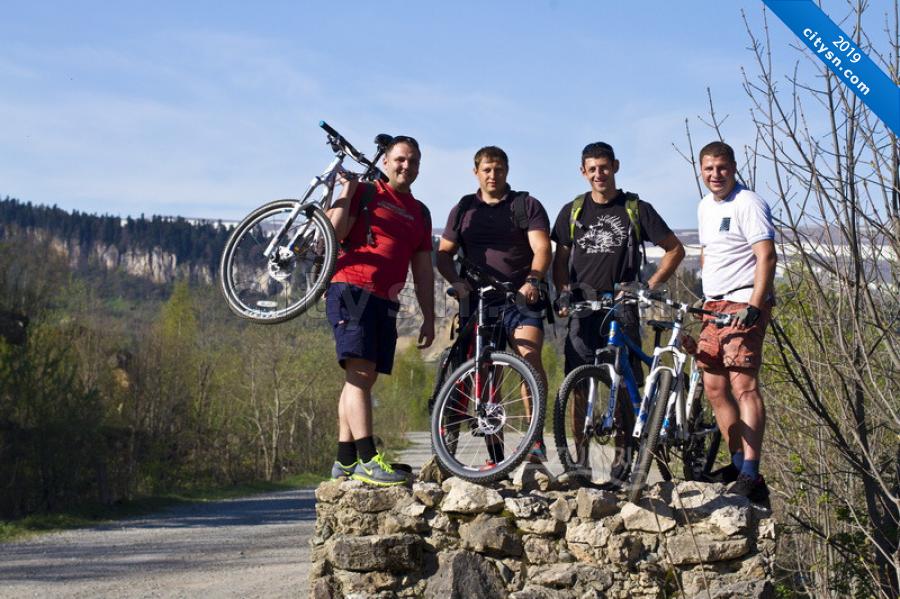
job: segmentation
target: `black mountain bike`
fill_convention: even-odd
[[[430,403],[432,448],[439,464],[445,471],[469,481],[483,483],[500,480],[523,461],[542,432],[545,412],[546,391],[540,378],[531,365],[518,356],[500,349],[504,344],[503,314],[506,309],[515,309],[516,290],[492,277],[468,261],[462,260],[467,277],[474,285],[473,296],[476,300],[475,316],[470,318],[449,350],[442,355],[436,383],[436,391]],[[451,371],[452,365],[465,356],[465,361]],[[502,305],[494,306],[497,297],[502,297]],[[449,289],[448,294],[455,296],[455,290]],[[499,307],[499,314],[492,313]]]

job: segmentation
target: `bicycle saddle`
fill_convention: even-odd
[[[672,321],[668,321],[648,320],[646,324],[651,327],[655,330],[660,331],[666,330],[670,330],[674,328],[674,324]]]

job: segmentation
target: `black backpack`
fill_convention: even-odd
[[[515,192],[510,190],[512,206],[513,220],[514,225],[527,233],[529,224],[525,203],[530,194],[526,191]],[[462,197],[458,203],[454,223],[452,229],[455,233],[458,239],[460,239],[463,218],[465,214],[472,206],[476,199],[476,194],[470,194]]]

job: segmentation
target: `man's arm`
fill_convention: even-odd
[[[749,302],[753,306],[760,308],[765,302],[772,290],[777,259],[775,250],[774,241],[770,239],[755,242],[751,247],[753,251],[756,261],[753,292]]]
[[[531,265],[531,269],[528,276],[544,280],[552,258],[551,246],[548,231],[538,230],[530,230],[527,234],[529,244],[533,253],[533,257]],[[539,289],[526,282],[519,290],[519,293],[523,295],[528,303],[535,303],[539,298]]]
[[[457,290],[458,294],[458,299],[463,299],[471,292],[471,288],[467,281],[459,276],[454,265],[453,260],[459,247],[458,244],[441,237],[436,257],[436,265],[439,272],[447,282]]]
[[[560,293],[565,290],[569,290],[570,283],[569,274],[569,260],[571,249],[570,245],[569,247],[557,242],[556,249],[553,259],[553,281],[556,288]]]
[[[665,250],[665,253],[660,261],[657,271],[652,275],[648,281],[648,285],[650,289],[654,289],[669,279],[683,259],[685,255],[684,247],[680,241],[674,233],[670,233],[660,241],[657,245]]]
[[[350,216],[350,205],[354,194],[359,184],[358,180],[354,178],[348,179],[341,175],[339,181],[342,187],[341,193],[326,213],[333,226],[338,243],[343,242],[355,223],[357,216]]]
[[[410,261],[416,296],[423,315],[423,321],[418,340],[418,348],[423,349],[429,347],[435,338],[434,319],[434,278],[430,251],[420,251],[414,253]]]

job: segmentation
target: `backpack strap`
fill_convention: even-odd
[[[582,229],[583,225],[578,220],[583,209],[586,195],[584,194],[580,194],[575,197],[571,205],[569,220],[570,242],[574,244],[574,234],[576,226]]]
[[[636,280],[641,281],[641,270],[647,263],[645,245],[641,235],[641,231],[639,213],[639,196],[631,192],[625,192],[625,207],[630,223],[630,229],[628,237],[627,254],[625,265],[627,267],[633,266],[633,259],[635,248],[635,241],[641,244],[639,251],[641,258],[641,264],[636,270]]]
[[[457,239],[461,241],[461,235],[462,221],[465,214],[472,206],[476,198],[476,194],[469,194],[462,197],[458,203],[454,223],[452,229],[456,235]]]
[[[366,230],[366,243],[371,246],[376,246],[373,232],[371,226],[371,214],[369,205],[375,198],[377,191],[374,184],[366,182],[360,182],[359,192],[360,194],[358,206],[358,215],[364,219]],[[346,250],[347,245],[346,240],[342,245]]]
[[[514,192],[510,191],[511,194],[514,194],[512,198],[512,203],[513,221],[517,228],[527,232],[529,225],[529,221],[526,208],[526,204],[527,198],[531,195],[526,191]]]

